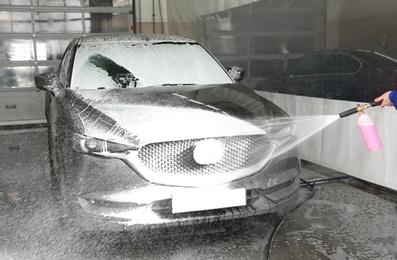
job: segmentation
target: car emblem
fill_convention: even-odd
[[[219,141],[214,139],[206,139],[200,141],[196,143],[193,152],[193,157],[195,161],[199,164],[204,165],[214,164],[218,162],[222,159],[224,152],[224,148],[223,144]]]

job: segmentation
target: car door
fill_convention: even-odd
[[[319,96],[318,90],[320,89],[317,82],[317,77],[322,74],[322,62],[323,56],[320,54],[312,54],[314,55],[305,56],[300,59],[297,63],[288,69],[286,71],[284,75],[284,84],[285,89],[283,92],[288,94],[299,95],[314,97]]]

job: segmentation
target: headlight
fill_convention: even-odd
[[[73,147],[76,151],[89,154],[103,155],[104,156],[111,154],[125,154],[132,150],[137,150],[137,147],[130,145],[117,143],[112,141],[95,138],[74,133],[73,138]]]
[[[275,118],[264,120],[263,129],[271,140],[276,144],[278,148],[283,145],[287,145],[296,140],[297,132],[295,121],[288,117],[284,117],[280,118],[276,116]]]
[[[289,123],[291,124],[286,125],[279,131],[273,136],[273,140],[280,146],[287,144],[290,142],[295,141],[296,135],[296,127],[294,123]]]

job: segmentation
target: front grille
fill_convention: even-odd
[[[138,155],[139,160],[153,173],[161,173],[169,175],[202,176],[216,175],[235,172],[254,165],[264,160],[264,158],[268,157],[272,150],[269,139],[264,135],[254,135],[252,136],[240,136],[212,138],[221,142],[224,147],[224,154],[222,159],[218,163],[207,165],[201,165],[195,162],[193,155],[193,151],[196,143],[205,139],[198,139],[156,143],[146,145],[141,148]]]

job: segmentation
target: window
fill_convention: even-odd
[[[322,72],[322,67],[321,65],[324,58],[322,55],[312,55],[301,59],[300,63],[295,64],[291,69],[287,71],[287,76],[291,76],[289,75],[295,76],[312,75],[321,74]]]
[[[347,55],[341,54],[330,54],[323,62],[324,66],[323,67],[323,73],[326,74],[338,74],[355,73],[360,69],[361,63],[356,59]]]

